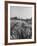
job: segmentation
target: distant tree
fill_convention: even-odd
[[[14,17],[14,19],[17,19],[17,17]]]

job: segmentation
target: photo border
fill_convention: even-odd
[[[36,3],[28,2],[23,2],[11,1],[5,1],[5,45],[9,45],[16,44],[27,44],[31,43],[36,43]],[[24,42],[12,43],[8,43],[8,3],[20,4],[25,4],[34,5],[34,42],[33,41],[31,42]]]

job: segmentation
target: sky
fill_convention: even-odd
[[[16,17],[17,16],[19,18],[26,19],[27,18],[31,18],[32,14],[32,7],[27,7],[15,6],[10,6],[10,17]]]

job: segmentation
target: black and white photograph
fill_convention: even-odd
[[[31,39],[32,37],[32,7],[28,7],[16,6],[10,6],[10,37],[11,41],[13,39]]]
[[[5,5],[5,44],[17,44],[30,43],[35,43],[36,41],[36,3],[23,2],[6,2]]]

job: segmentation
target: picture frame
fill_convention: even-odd
[[[30,43],[36,43],[36,3],[33,3],[33,2],[17,2],[17,1],[5,1],[5,45],[13,45],[13,44],[30,44]],[[20,23],[22,23],[23,21],[26,21],[25,24],[26,25],[26,22],[28,26],[26,26],[27,28],[24,29],[27,29],[27,31],[29,31],[27,28],[29,27],[30,30],[31,32],[27,32],[27,33],[31,33],[30,37],[29,36],[25,38],[26,37],[22,38],[23,36],[21,36],[20,35],[18,36],[19,38],[16,38],[16,36],[15,37],[12,37],[12,35],[10,35],[11,34],[10,31],[11,31],[11,26],[12,24],[11,23],[13,23],[14,24],[15,22],[18,22],[18,23],[21,25]],[[28,17],[27,19],[24,19],[24,15],[28,15],[27,17]],[[32,15],[31,21],[29,21],[30,19],[29,17],[31,17],[31,16],[29,16],[29,15]],[[14,18],[10,18],[13,17],[17,15],[17,17]],[[28,25],[28,21],[30,22],[30,25]],[[22,9],[27,9],[27,11],[25,12],[25,10]],[[20,20],[18,16],[20,16]],[[26,14],[24,14],[24,11]],[[15,20],[15,21],[12,21],[12,20]],[[23,34],[26,34],[23,32]],[[21,17],[23,18],[22,20]],[[18,9],[20,9],[19,11]],[[31,12],[31,10],[33,11]],[[22,13],[21,11],[23,11]],[[30,11],[30,12],[28,12],[28,11]],[[28,13],[30,13],[30,14],[28,14]],[[31,27],[30,25],[32,25]],[[15,26],[15,28],[17,27]],[[20,28],[20,30],[22,29]],[[10,10],[10,9],[12,9]],[[15,10],[15,9],[17,9]],[[31,9],[29,10],[29,9]],[[11,10],[13,10],[11,11]],[[11,12],[13,12],[11,13]],[[23,14],[23,16],[22,15]],[[25,17],[26,18],[26,16]],[[17,18],[18,17],[18,19]],[[18,21],[19,20],[19,22]],[[25,35],[25,36],[27,36]],[[16,10],[17,10],[17,11]],[[26,13],[27,12],[27,13]],[[18,14],[17,14],[18,13]],[[20,13],[20,14],[19,13]],[[31,14],[32,13],[32,14]],[[19,15],[18,14],[19,14]],[[28,19],[29,19],[29,20]],[[20,22],[20,23],[19,23]],[[20,27],[20,26],[19,26]],[[13,29],[14,30],[14,29]],[[19,30],[19,29],[18,30]],[[13,33],[13,32],[12,32]],[[16,34],[15,34],[16,35]],[[22,34],[21,34],[22,35]],[[27,34],[28,35],[28,34]],[[19,36],[20,36],[20,37]]]

